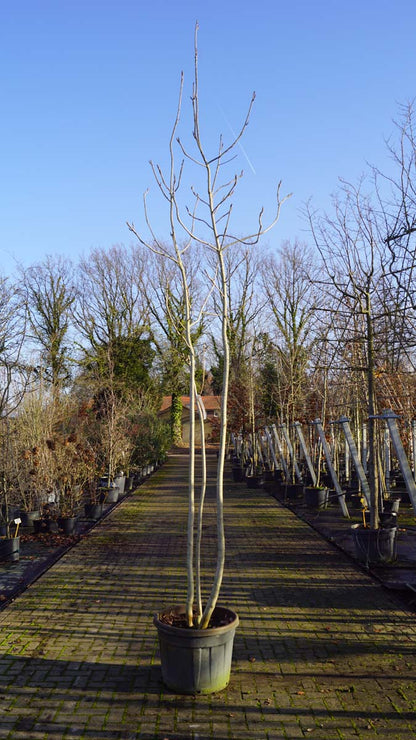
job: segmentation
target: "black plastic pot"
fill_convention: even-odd
[[[357,491],[349,494],[348,499],[350,504],[353,509],[358,510],[363,508],[362,499],[362,494]]]
[[[285,498],[289,501],[293,501],[297,499],[302,496],[303,492],[303,484],[299,483],[287,483],[285,491]]]
[[[134,478],[133,476],[130,476],[126,477],[125,487],[125,491],[128,492],[132,490],[133,488],[134,482]]]
[[[103,504],[101,503],[97,504],[93,503],[87,503],[84,508],[87,519],[98,520],[103,514]]]
[[[304,489],[304,500],[307,507],[313,509],[323,509],[327,508],[329,499],[329,488],[320,488],[312,486],[305,486]]]
[[[0,538],[0,561],[6,561],[16,562],[19,560],[20,550],[20,537],[13,537],[9,538]]]
[[[244,478],[244,469],[239,465],[232,468],[232,474],[234,483],[235,482],[239,482],[243,480]]]
[[[204,629],[179,628],[165,624],[160,620],[160,615],[155,615],[154,622],[158,632],[161,660],[162,680],[168,688],[180,694],[208,694],[222,690],[228,685],[230,677],[234,635],[239,622],[237,614],[231,610],[216,606],[215,612],[227,617],[232,617],[232,621],[220,627]],[[181,614],[185,613],[185,606],[181,606],[168,610]]]
[[[77,519],[76,517],[59,517],[58,521],[58,525],[59,529],[66,535],[72,535],[74,532],[76,527]]]
[[[400,501],[400,497],[395,497],[397,498],[386,500],[384,503],[384,511],[387,512],[392,512],[397,514],[399,511]]]
[[[38,518],[33,520],[33,528],[35,534],[54,533],[58,533],[58,524],[57,520],[53,519],[42,518]]]
[[[33,521],[40,518],[40,510],[34,510],[32,511],[21,511],[20,513],[21,523],[23,527],[33,527]]]
[[[104,502],[108,504],[113,504],[118,502],[119,498],[120,492],[118,487],[112,487],[105,492],[105,495]]]
[[[367,564],[377,564],[393,562],[397,557],[397,527],[384,528],[380,528],[376,530],[358,525],[353,525],[352,530],[357,557],[359,561]]]
[[[246,479],[246,483],[248,488],[253,489],[257,489],[262,487],[264,483],[264,478],[263,474],[259,474],[261,475],[255,475],[247,476]]]
[[[118,475],[114,480],[115,485],[118,490],[119,494],[119,497],[123,495],[125,491],[126,481],[126,476],[122,475]]]

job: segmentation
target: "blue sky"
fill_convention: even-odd
[[[168,235],[164,211],[160,211],[148,159],[164,162],[182,68],[185,74],[184,120],[188,116],[192,77],[194,23],[198,19],[203,131],[209,141],[222,132],[226,137],[242,122],[252,91],[256,90],[256,103],[236,169],[245,169],[236,211],[240,233],[250,228],[262,204],[272,214],[276,182],[283,180],[283,192],[293,192],[293,197],[283,208],[279,224],[267,238],[274,247],[289,238],[309,239],[302,213],[303,203],[311,197],[317,207],[327,208],[340,176],[356,181],[369,162],[389,168],[384,139],[393,133],[399,105],[416,97],[415,0],[352,0],[348,2],[259,0],[248,5],[234,0],[176,0],[18,0],[0,2],[0,70],[1,86],[0,145],[0,269],[10,275],[16,262],[31,264],[50,254],[65,254],[75,259],[93,248],[132,243],[125,221],[142,226],[142,194],[149,186],[153,215],[161,236]]]

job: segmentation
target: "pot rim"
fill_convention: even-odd
[[[160,618],[164,613],[172,611],[177,614],[185,613],[186,609],[185,605],[177,605],[171,607],[163,608],[160,612],[154,613],[153,623],[159,631],[166,632],[173,635],[185,635],[194,639],[202,639],[208,635],[219,635],[227,632],[231,630],[235,630],[239,624],[239,618],[236,612],[227,607],[216,606],[214,611],[219,610],[232,615],[232,621],[224,625],[217,627],[210,627],[202,629],[185,627],[177,627],[164,623]]]

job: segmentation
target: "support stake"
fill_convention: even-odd
[[[336,472],[333,465],[329,448],[325,436],[321,420],[319,418],[312,422],[316,426],[322,446],[325,456],[327,464],[342,511],[344,516],[349,519],[349,514],[345,499],[345,495],[341,488]]]
[[[374,417],[385,420],[388,426],[391,440],[395,449],[399,464],[400,469],[403,476],[408,494],[415,512],[416,512],[416,487],[408,461],[399,433],[397,425],[397,420],[399,416],[389,409],[385,409],[380,416]]]
[[[366,500],[368,508],[370,505],[370,488],[363,467],[359,458],[358,451],[350,428],[349,419],[342,415],[339,420],[333,423],[341,425],[344,434],[350,451],[357,474],[360,481],[362,491]]]

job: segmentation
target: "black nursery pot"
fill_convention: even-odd
[[[86,503],[85,506],[85,514],[87,519],[98,520],[103,514],[103,504],[101,503],[97,504],[93,503]]]
[[[237,466],[233,466],[232,471],[233,481],[236,482],[241,482],[244,478],[244,469],[239,465]]]
[[[253,489],[257,489],[262,487],[264,484],[264,475],[262,474],[260,475],[247,476],[246,480],[247,488]]]
[[[40,518],[40,510],[33,510],[31,511],[21,511],[20,514],[21,522],[23,527],[33,527],[33,521]]]
[[[286,486],[285,498],[289,501],[294,501],[302,495],[303,491],[303,484],[297,483],[288,483]]]
[[[39,518],[33,520],[33,529],[35,534],[56,533],[58,532],[58,523],[56,520],[52,519]]]
[[[154,615],[154,623],[158,632],[160,650],[162,677],[163,681],[168,688],[180,694],[207,694],[219,691],[226,687],[230,678],[233,644],[235,632],[239,622],[237,614],[231,610],[217,606],[215,611],[227,617],[223,626],[205,629],[198,629],[180,628],[165,624],[161,619],[161,615]],[[184,613],[185,608],[181,606],[172,609],[179,613]]]
[[[327,508],[329,499],[329,488],[319,488],[311,486],[304,487],[304,497],[305,503],[308,508],[315,509],[323,509]]]
[[[380,514],[380,524],[384,529],[388,528],[397,527],[397,519],[398,517],[397,512],[391,511],[385,511]]]
[[[76,517],[60,517],[58,520],[59,531],[60,530],[66,535],[72,535],[75,531],[77,519]]]
[[[397,559],[397,527],[384,528],[380,528],[376,530],[355,525],[352,529],[356,552],[358,560],[366,564],[380,564],[392,562]]]
[[[20,552],[20,537],[12,537],[10,538],[5,538],[0,539],[0,560],[3,561],[16,562],[19,560]]]
[[[396,497],[396,498],[388,500],[384,502],[384,511],[387,512],[393,512],[397,514],[399,511],[400,501],[400,497]]]

